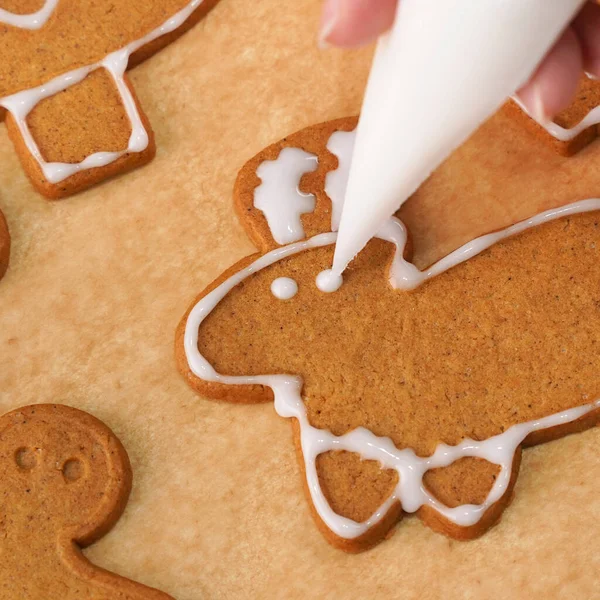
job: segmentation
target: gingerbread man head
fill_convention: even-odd
[[[58,405],[37,405],[11,412],[0,419],[0,472],[5,501],[5,511],[11,515],[7,522],[17,527],[26,526],[34,538],[64,536],[84,546],[101,537],[118,519],[125,507],[131,486],[131,469],[127,455],[122,445],[110,430],[94,417],[75,409]]]
[[[10,598],[29,598],[33,600],[51,597],[72,598],[81,597],[102,600],[117,596],[121,598],[167,600],[167,595],[97,568],[84,558],[79,549],[92,543],[104,535],[116,522],[125,508],[131,488],[132,474],[127,453],[112,431],[101,422],[87,413],[61,405],[34,405],[12,411],[0,418],[0,529],[3,538],[0,566],[0,596]]]

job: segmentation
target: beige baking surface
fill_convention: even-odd
[[[298,2],[225,0],[186,36],[134,71],[131,77],[157,135],[157,159],[146,167],[67,200],[51,204],[32,191],[2,127],[0,131],[0,206],[5,213],[13,236],[13,255],[7,276],[0,284],[0,410],[36,402],[62,402],[87,410],[111,426],[129,451],[134,471],[134,488],[127,510],[114,530],[86,553],[97,564],[168,592],[180,600],[207,598],[446,598],[600,598],[600,500],[600,428],[525,452],[515,500],[497,527],[476,542],[454,542],[430,531],[414,519],[405,519],[393,539],[362,555],[347,555],[328,546],[313,524],[302,490],[288,423],[276,416],[272,406],[235,406],[206,401],[196,396],[176,373],[172,349],[174,328],[193,297],[229,265],[253,251],[234,215],[230,193],[238,168],[264,146],[304,126],[357,112],[370,52],[319,52],[314,45],[319,6],[318,0]],[[440,224],[432,230],[422,209],[409,209],[417,238],[417,256],[430,258],[481,230],[483,214],[492,210],[496,224],[531,213],[531,207],[476,207],[452,223],[442,205]]]

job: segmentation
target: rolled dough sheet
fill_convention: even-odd
[[[395,537],[366,553],[352,557],[330,547],[319,534],[309,514],[292,445],[290,424],[277,417],[271,405],[239,406],[216,403],[197,397],[178,375],[173,358],[173,330],[192,298],[231,264],[254,250],[234,215],[231,192],[238,168],[263,147],[305,126],[358,112],[371,52],[318,51],[315,41],[320,1],[298,2],[223,0],[211,14],[184,37],[132,72],[131,77],[156,133],[158,156],[147,166],[67,200],[51,204],[32,191],[2,126],[0,130],[0,204],[12,232],[13,250],[9,271],[0,285],[0,408],[3,412],[33,402],[61,402],[87,410],[111,426],[129,451],[134,471],[134,489],[125,513],[113,531],[85,552],[93,562],[169,593],[179,600],[257,598],[461,598],[600,598],[600,500],[600,428],[526,451],[515,500],[497,527],[474,542],[454,542],[430,531],[413,518],[404,521]],[[543,198],[534,207],[491,204],[472,211],[456,205],[460,219],[447,219],[448,207],[441,198],[438,207],[407,207],[406,217],[415,232],[417,262],[426,262],[487,229],[543,209]]]

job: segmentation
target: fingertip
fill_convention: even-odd
[[[326,0],[322,12],[319,40],[320,47],[335,46],[349,48],[368,44],[391,27],[394,18],[398,0]]]
[[[518,93],[519,98],[534,119],[541,123],[547,122],[570,105],[578,87],[583,68],[583,61],[582,48],[577,36],[572,28],[568,28],[540,65],[530,80]]]
[[[587,72],[595,78],[600,78],[600,5],[589,3],[584,6],[581,12],[575,20],[573,26],[579,38],[582,47],[584,67]]]

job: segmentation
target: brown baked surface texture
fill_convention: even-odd
[[[2,553],[3,558],[0,562],[0,591],[3,598],[36,600],[82,598],[93,600],[107,600],[118,597],[124,600],[170,600],[167,595],[94,566],[82,554],[80,548],[92,544],[112,528],[123,512],[131,490],[132,473],[127,453],[110,429],[89,414],[63,405],[34,405],[14,410],[0,418],[0,465],[1,481],[0,520],[3,532]]]
[[[146,35],[164,23],[171,16],[189,4],[189,0],[107,2],[102,0],[61,0],[45,25],[38,30],[27,30],[0,23],[0,52],[5,59],[0,66],[0,98],[36,87],[63,73],[98,62],[107,55]],[[27,123],[44,160],[51,162],[79,162],[95,152],[118,151],[127,149],[131,126],[121,98],[109,73],[101,68],[92,72],[81,82],[55,95],[40,101],[27,118]],[[61,198],[86,188],[109,177],[147,163],[155,156],[155,145],[151,127],[130,84],[126,78],[145,128],[150,137],[148,147],[140,152],[127,153],[105,166],[82,170],[57,183],[47,181],[36,159],[31,155],[13,118],[8,113],[7,122],[8,130],[24,168],[35,188],[49,198]],[[178,37],[203,17],[219,0],[204,0],[182,26],[140,48],[129,59],[129,68],[139,63]],[[14,3],[3,0],[0,8],[15,11]]]
[[[590,213],[545,224],[499,244],[409,293],[393,290],[387,280],[395,246],[380,240],[372,241],[348,269],[343,286],[334,294],[322,294],[314,283],[316,276],[332,264],[333,246],[302,251],[261,270],[236,286],[200,325],[198,348],[217,372],[228,375],[297,374],[304,379],[303,396],[311,425],[341,435],[361,426],[382,437],[389,437],[399,449],[412,448],[419,456],[430,456],[439,443],[455,445],[465,438],[485,440],[515,425],[558,413],[600,397],[600,379],[595,352],[600,333],[600,268],[600,214]],[[588,151],[577,158],[563,158],[557,175],[543,168],[526,141],[520,155],[514,137],[521,133],[502,112],[479,132],[495,142],[482,152],[477,136],[445,163],[417,193],[419,205],[427,205],[427,197],[447,197],[447,189],[475,206],[481,193],[516,194],[511,200],[531,204],[527,196],[555,196],[557,206],[597,195],[600,183],[589,176],[566,188],[563,178],[595,164]],[[314,214],[302,216],[307,236],[330,230],[330,203],[323,189],[326,172],[338,167],[325,145],[334,130],[352,130],[356,120],[347,119],[308,128],[273,145],[250,160],[241,171],[235,187],[235,206],[250,236],[263,251],[275,245],[263,214],[253,206],[253,192],[260,181],[255,170],[265,160],[273,160],[285,146],[295,146],[319,156],[319,167],[302,178],[299,189],[317,196]],[[326,496],[337,513],[360,522],[376,512],[393,490],[394,471],[378,473],[374,463],[345,452],[318,460],[318,471]],[[499,467],[483,460],[466,459],[457,465],[429,472],[424,484],[449,506],[483,503],[492,486]],[[232,386],[201,381],[190,372],[183,350],[184,318],[177,332],[176,353],[180,369],[198,392],[224,399],[254,401],[272,398],[271,390],[260,387]],[[510,488],[488,515],[474,526],[463,529],[426,508],[420,514],[425,523],[461,540],[479,535],[497,520],[510,499]],[[386,528],[354,540],[345,540],[325,531],[328,540],[347,550],[361,550],[382,538],[394,522],[390,519]],[[283,302],[272,296],[270,285],[278,276],[296,279],[300,292],[291,300]],[[596,424],[600,410],[584,418],[584,427]],[[557,431],[536,435],[536,443],[556,437]],[[579,431],[583,424],[575,422],[559,432]],[[218,282],[242,268],[236,264]],[[520,183],[514,167],[519,164],[523,179]],[[492,171],[479,168],[494,160]],[[507,170],[512,174],[510,186],[504,174]],[[479,160],[469,159],[477,151]]]
[[[10,252],[10,235],[6,221],[2,212],[0,210],[0,279],[3,277],[8,267]]]
[[[530,117],[513,101],[508,101],[506,109],[534,135],[552,147],[557,152],[566,156],[572,156],[597,138],[599,130],[599,125],[593,125],[586,128],[570,140],[565,141],[557,139]],[[573,103],[554,118],[553,122],[565,129],[570,129],[578,125],[588,114],[591,110],[600,105],[600,81],[584,76],[581,80]]]
[[[402,533],[361,555],[350,555],[327,544],[313,523],[300,486],[301,477],[288,425],[269,404],[239,405],[204,400],[182,380],[173,358],[173,331],[192,298],[237,261],[257,251],[237,219],[232,200],[232,187],[243,164],[271,143],[305,126],[358,113],[372,52],[319,51],[315,41],[322,1],[290,2],[263,0],[256,2],[221,1],[193,31],[128,73],[155,131],[158,153],[150,165],[58,203],[46,203],[29,185],[4,129],[0,126],[0,207],[9,222],[12,237],[11,266],[0,286],[0,411],[38,402],[64,402],[91,413],[110,425],[127,449],[135,476],[130,502],[113,530],[83,552],[95,565],[163,591],[179,600],[270,598],[357,598],[425,600],[568,598],[591,598],[598,595],[598,578],[593,566],[599,554],[597,483],[600,472],[600,427],[524,451],[515,497],[499,524],[481,537],[464,544],[437,534],[412,517],[402,521]],[[422,266],[493,227],[498,229],[565,198],[528,197],[529,206],[493,189],[488,197],[481,191],[475,207],[449,192],[407,205],[402,215],[414,237],[414,261]],[[540,161],[558,165],[556,154],[533,138]],[[520,128],[513,123],[517,157],[525,152]],[[487,134],[477,142],[484,148],[490,144]]]

